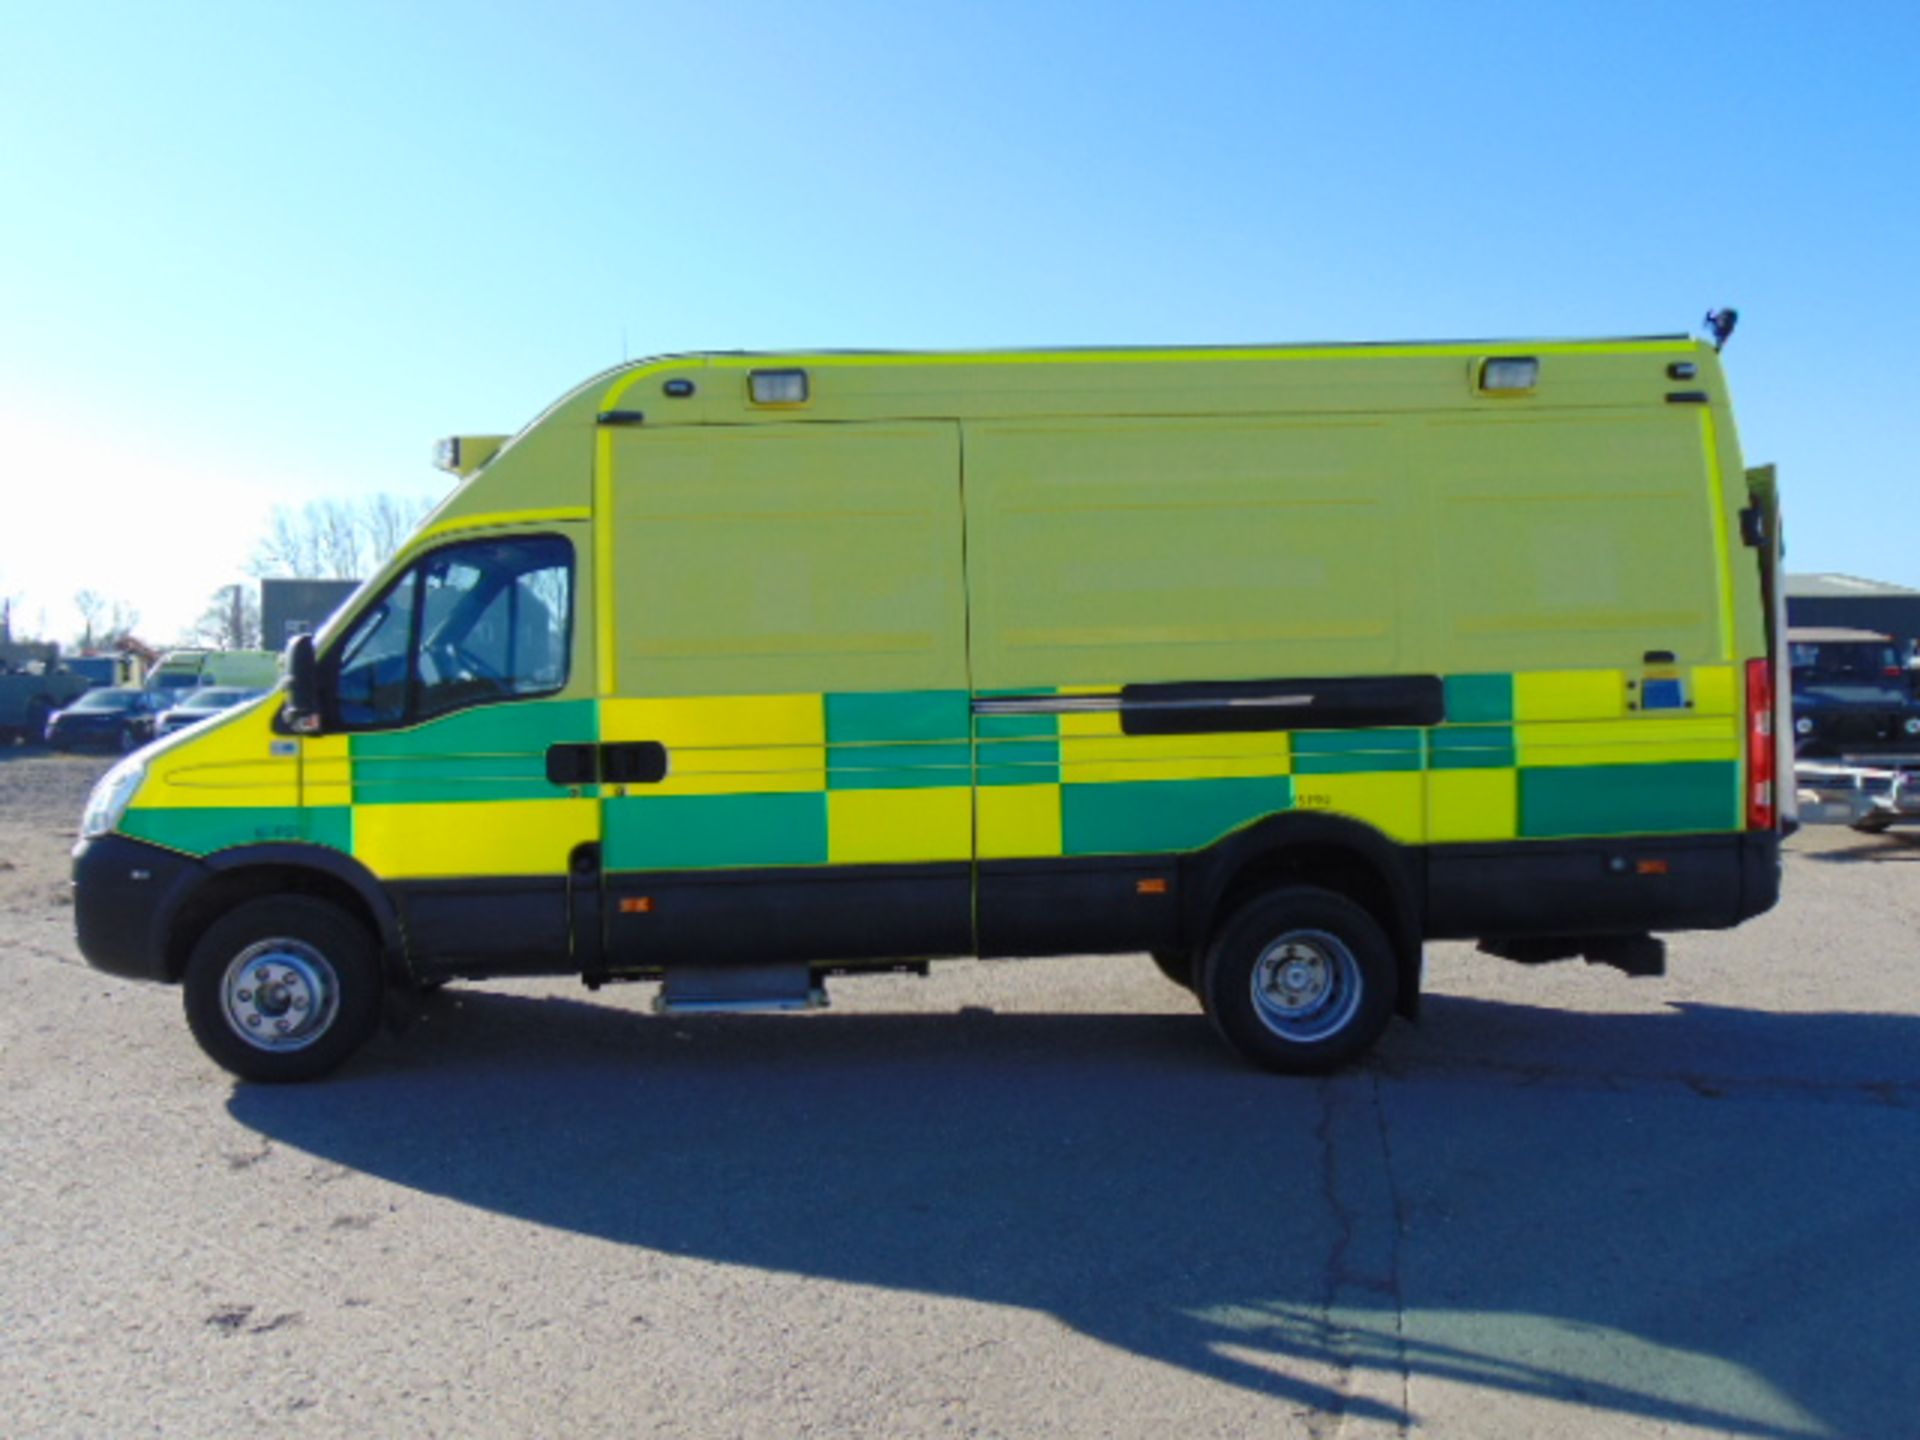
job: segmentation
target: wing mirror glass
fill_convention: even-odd
[[[283,715],[289,728],[299,733],[317,733],[320,727],[321,713],[317,660],[312,635],[300,633],[289,642],[284,659],[289,679],[289,692]]]

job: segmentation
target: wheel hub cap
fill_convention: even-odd
[[[302,941],[277,937],[248,947],[229,964],[222,988],[223,1013],[231,1029],[251,1045],[267,1051],[294,1051],[314,1043],[331,1025],[338,1009],[339,981],[331,965],[319,951]]]
[[[1325,931],[1290,931],[1271,942],[1256,960],[1250,980],[1255,1013],[1265,1027],[1283,1039],[1308,1044],[1328,1037],[1348,1024],[1359,1007],[1362,991],[1360,967],[1350,948],[1340,938]]]

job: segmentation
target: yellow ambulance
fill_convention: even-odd
[[[1775,506],[1770,471],[1744,471],[1718,354],[1708,342],[1675,336],[1617,340],[948,354],[693,354],[626,365],[579,386],[517,435],[442,442],[460,487],[317,637],[290,646],[288,684],[262,702],[138,752],[104,778],[88,805],[75,864],[79,947],[102,970],[183,984],[188,1023],[215,1061],[256,1080],[309,1079],[337,1065],[372,1032],[386,990],[459,978],[550,975],[659,982],[663,1010],[803,1008],[824,1002],[824,978],[951,957],[1150,953],[1247,1061],[1279,1071],[1317,1071],[1357,1056],[1418,999],[1423,941],[1466,938],[1519,961],[1583,955],[1641,973],[1661,966],[1660,932],[1734,926],[1776,902],[1780,830]]]

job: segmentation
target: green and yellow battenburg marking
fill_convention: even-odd
[[[576,845],[600,839],[608,871],[754,868],[1168,853],[1200,849],[1270,814],[1296,810],[1354,817],[1406,845],[1726,831],[1739,829],[1743,729],[1735,666],[1684,667],[1676,706],[1640,709],[1635,675],[1613,669],[1446,676],[1446,723],[1436,727],[1129,736],[1115,710],[975,715],[973,699],[1117,693],[1119,685],[969,694],[961,690],[526,702],[457,713],[407,730],[293,740],[273,734],[271,701],[197,732],[193,745],[160,749],[120,828],[127,834],[194,855],[268,841],[324,845],[352,854],[384,879],[548,874]],[[545,779],[550,744],[658,740],[670,752],[670,775],[657,785],[560,789]]]

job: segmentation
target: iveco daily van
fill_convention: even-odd
[[[1424,940],[1461,937],[1518,960],[1583,954],[1641,972],[1661,964],[1660,932],[1733,926],[1775,903],[1781,821],[1771,472],[1744,471],[1718,355],[1704,341],[1668,339],[971,354],[690,355],[626,365],[583,384],[516,435],[444,443],[460,487],[316,638],[293,642],[287,685],[261,702],[138,752],[101,781],[75,859],[79,947],[101,969],[183,985],[188,1023],[213,1059],[253,1079],[306,1079],[334,1067],[372,1032],[385,988],[463,977],[555,975],[659,981],[662,1009],[818,1005],[825,976],[951,958],[1149,952],[1248,1061],[1283,1071],[1319,1070],[1358,1054],[1417,999]]]

